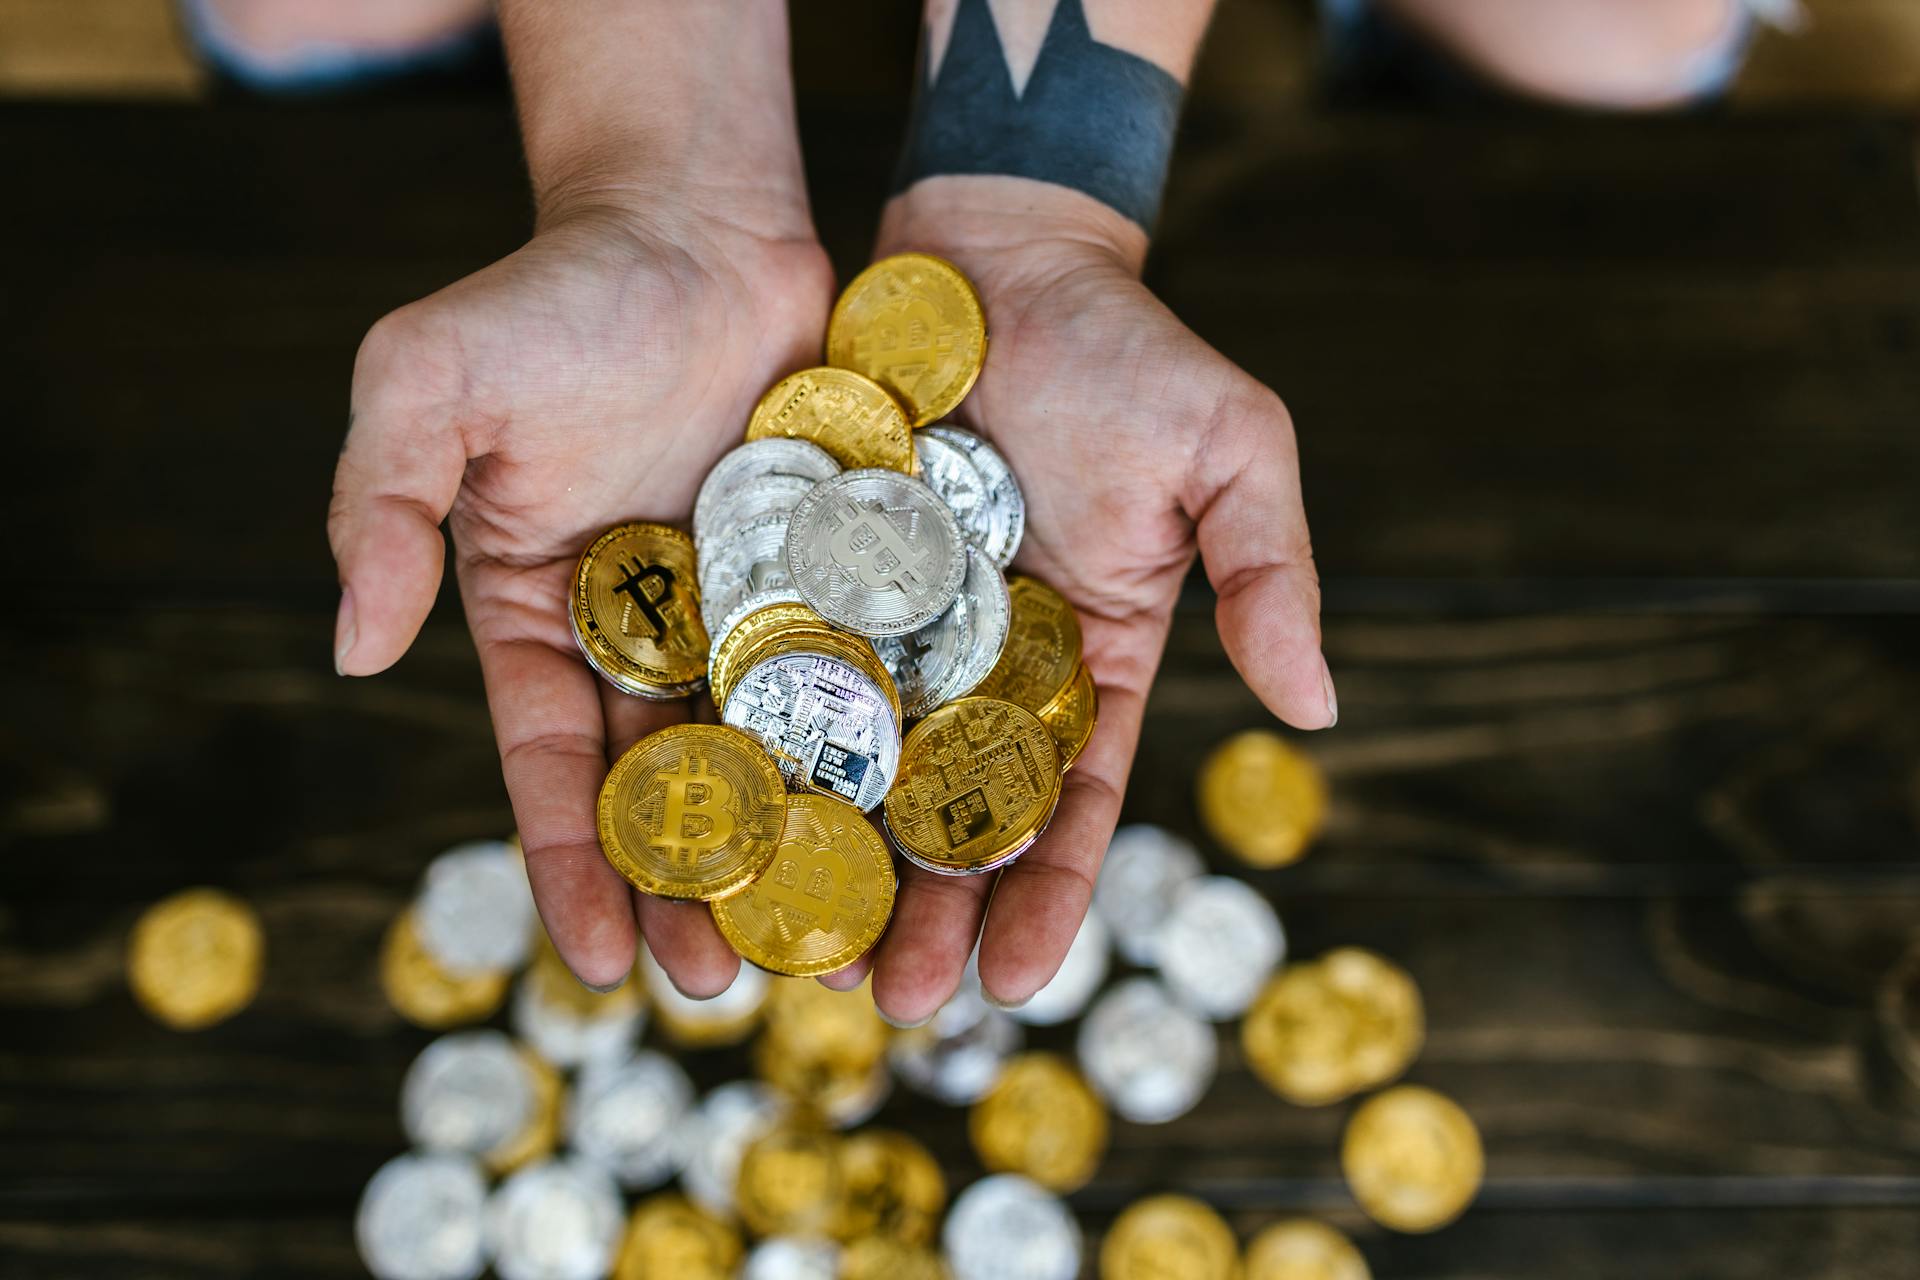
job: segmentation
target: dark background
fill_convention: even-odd
[[[1195,1113],[1164,1129],[1120,1125],[1098,1182],[1072,1199],[1091,1231],[1146,1191],[1183,1188],[1221,1207],[1243,1236],[1285,1212],[1313,1211],[1354,1232],[1378,1277],[1909,1277],[1920,1269],[1920,210],[1912,100],[1861,89],[1882,62],[1755,104],[1678,119],[1620,120],[1529,111],[1325,110],[1310,94],[1304,20],[1294,6],[1230,0],[1201,67],[1149,279],[1189,324],[1282,392],[1298,422],[1342,723],[1307,743],[1333,781],[1330,831],[1305,863],[1248,877],[1276,898],[1298,956],[1360,943],[1408,966],[1428,1000],[1430,1044],[1410,1077],[1458,1097],[1486,1135],[1488,1183],[1466,1219],[1430,1238],[1380,1232],[1351,1208],[1335,1160],[1345,1108],[1291,1109],[1261,1089],[1225,1036],[1221,1081]],[[411,656],[379,680],[341,682],[329,666],[335,587],[322,524],[356,341],[377,316],[512,249],[528,230],[524,177],[505,99],[490,91],[285,107],[150,76],[179,101],[69,100],[0,56],[1,122],[0,283],[0,991],[0,1277],[354,1276],[350,1215],[367,1176],[399,1148],[399,1075],[426,1039],[386,1008],[375,975],[378,940],[433,852],[511,827],[470,644],[449,590]],[[861,264],[900,129],[914,37],[908,5],[841,0],[801,5],[796,54],[816,215],[843,274]],[[269,935],[266,987],[244,1016],[197,1036],[168,1032],[138,1013],[123,985],[123,937],[143,905],[197,882],[232,888],[260,909]],[[1199,584],[1184,604],[1150,713],[1127,815],[1196,833],[1190,779],[1214,740],[1267,719],[1224,662]],[[879,1119],[925,1138],[958,1185],[977,1175],[962,1115],[898,1094]],[[739,1054],[694,1059],[703,1081],[743,1071]],[[1755,69],[1795,85],[1768,45]]]

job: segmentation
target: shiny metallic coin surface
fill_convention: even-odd
[[[718,623],[713,631],[713,659],[710,671],[718,668],[720,655],[727,640],[735,634],[742,623],[760,611],[779,605],[806,608],[798,592],[788,585],[750,593],[740,598]],[[724,699],[715,697],[716,706],[721,705]]]
[[[1230,876],[1203,876],[1182,884],[1159,926],[1154,949],[1163,980],[1175,998],[1189,1010],[1216,1022],[1242,1015],[1285,956],[1285,934],[1277,913],[1265,898],[1245,882]]]
[[[1143,966],[1153,965],[1159,924],[1180,886],[1203,873],[1203,861],[1190,843],[1166,829],[1144,823],[1119,827],[1110,841],[1094,890],[1093,909],[1101,915],[1121,956],[1130,963]]]
[[[942,1246],[955,1280],[1072,1280],[1080,1274],[1083,1239],[1071,1211],[1059,1198],[1026,1177],[1016,1174],[995,1174],[975,1182],[955,1198],[942,1230]]]
[[[475,1280],[487,1266],[481,1228],[487,1189],[479,1168],[470,1158],[456,1155],[411,1153],[391,1159],[378,1170],[365,1188],[356,1213],[355,1236],[361,1260],[376,1280]]]
[[[789,1105],[779,1092],[759,1082],[741,1080],[723,1084],[710,1091],[684,1122],[679,1145],[683,1162],[680,1172],[681,1183],[691,1200],[709,1211],[727,1218],[733,1213],[735,1184],[741,1155],[750,1143],[773,1128],[785,1114]]]
[[[914,727],[903,746],[898,785],[884,798],[887,827],[902,852],[919,866],[943,874],[977,874],[1005,865],[1031,845],[1050,821],[1062,790],[1057,752],[1051,735],[1037,717],[1010,703],[971,696],[940,707]]]
[[[709,642],[701,615],[694,546],[686,534],[665,525],[637,521],[609,529],[584,551],[575,572],[569,615],[574,638],[590,665],[622,690],[642,697],[675,698],[698,688],[704,677]]]
[[[948,1106],[966,1106],[978,1100],[994,1087],[1008,1058],[1020,1049],[1024,1038],[1021,1028],[1006,1012],[989,1006],[977,993],[970,997],[958,996],[926,1025],[897,1033],[888,1051],[896,1073],[905,1085]],[[968,1011],[964,1019],[942,1019],[960,1001],[979,1007]]]
[[[1070,769],[1090,741],[1097,723],[1098,709],[1098,692],[1089,668],[1082,661],[1068,686],[1038,714],[1053,735],[1061,757],[1063,770]]]
[[[740,1272],[740,1280],[839,1280],[840,1246],[829,1240],[792,1236],[778,1236],[759,1242],[750,1252]]]
[[[551,962],[537,963],[526,971],[517,985],[511,1011],[513,1031],[545,1059],[559,1067],[573,1068],[594,1062],[617,1061],[629,1056],[645,1024],[645,1009],[637,984],[630,983],[606,994],[595,993],[580,983],[556,958]]]
[[[1008,636],[998,661],[974,692],[980,695],[1006,699],[1038,715],[1066,689],[1081,665],[1083,650],[1081,629],[1074,608],[1053,588],[1035,578],[1019,574],[1008,582],[1012,613]]]
[[[1202,820],[1211,835],[1247,865],[1275,868],[1299,860],[1325,823],[1328,799],[1325,777],[1310,756],[1268,730],[1250,730],[1230,737],[1202,764],[1196,794]]]
[[[931,1242],[946,1202],[946,1183],[937,1161],[922,1143],[904,1133],[887,1130],[865,1130],[849,1135],[841,1146],[842,1201],[830,1229],[834,1237],[845,1242],[876,1235],[914,1245]]]
[[[948,699],[947,690],[958,683],[962,668],[973,648],[973,613],[964,589],[954,602],[932,622],[909,634],[872,638],[871,645],[899,691],[904,715],[911,718],[923,716]]]
[[[997,566],[977,552],[969,551],[967,575],[955,607],[965,607],[969,623],[969,648],[951,683],[940,689],[941,703],[971,695],[993,669],[1004,651],[1010,631],[1012,604],[1006,579]]]
[[[135,924],[128,945],[127,974],[130,989],[147,1012],[167,1025],[183,1031],[202,1028],[227,1019],[248,1006],[261,986],[265,936],[254,909],[233,896],[211,889],[195,889],[173,895],[149,907]]]
[[[1178,1277],[1182,1280],[1240,1280],[1240,1257],[1237,1239],[1228,1224],[1206,1204],[1184,1195],[1158,1195],[1133,1203],[1115,1221],[1102,1242],[1099,1259],[1100,1280],[1162,1280],[1166,1277]]]
[[[703,1209],[679,1195],[670,1192],[652,1195],[637,1205],[629,1219],[614,1267],[613,1280],[734,1280],[744,1247],[736,1229],[722,1218]]]
[[[624,1207],[617,1186],[607,1173],[585,1159],[570,1158],[542,1162],[514,1173],[495,1190],[485,1208],[485,1236],[499,1280],[602,1280],[611,1268],[624,1223]]]
[[[1125,980],[1108,990],[1087,1013],[1078,1033],[1077,1048],[1081,1069],[1118,1115],[1141,1125],[1166,1123],[1191,1110],[1212,1082],[1217,1064],[1217,1045],[1212,1027],[1178,1006],[1156,980],[1142,977]]]
[[[849,368],[815,367],[787,376],[768,390],[752,412],[745,435],[748,441],[776,436],[808,440],[820,446],[842,466],[850,468],[887,468],[910,474],[915,465],[909,421],[898,402],[878,383]]]
[[[518,1133],[486,1154],[483,1163],[488,1173],[499,1176],[550,1157],[559,1141],[559,1122],[566,1096],[566,1085],[559,1071],[528,1046],[518,1045],[516,1049],[526,1067],[533,1089],[532,1113]]]
[[[1362,1254],[1348,1237],[1332,1226],[1312,1219],[1296,1218],[1279,1221],[1261,1230],[1248,1244],[1245,1261],[1246,1280],[1371,1280],[1371,1272]]]
[[[636,1190],[657,1186],[672,1176],[680,1162],[677,1141],[693,1100],[693,1088],[684,1070],[671,1057],[644,1049],[619,1063],[594,1063],[581,1072],[568,1122],[568,1135],[572,1150],[610,1172],[625,1189]]]
[[[1065,1195],[1084,1186],[1093,1176],[1107,1147],[1109,1130],[1106,1108],[1084,1079],[1063,1057],[1035,1051],[1009,1059],[994,1087],[970,1111],[968,1132],[977,1155],[989,1170],[1024,1174],[1050,1189]]]
[[[742,1155],[736,1188],[736,1207],[746,1227],[757,1236],[819,1236],[825,1233],[838,1207],[841,1192],[840,1137],[814,1128],[796,1125],[776,1128],[751,1142]]]
[[[696,1000],[679,992],[643,943],[639,948],[638,969],[652,1006],[653,1020],[669,1042],[680,1047],[699,1048],[735,1044],[745,1039],[758,1024],[771,989],[772,976],[750,965],[742,965],[725,991],[710,999]]]
[[[936,421],[959,405],[978,376],[985,359],[987,339],[984,312],[973,286],[953,264],[927,253],[903,253],[880,260],[855,277],[836,302],[828,324],[827,357],[832,364],[858,370],[880,383],[906,408],[915,427]]]
[[[700,570],[703,624],[714,630],[750,595],[794,589],[785,551],[791,511],[779,510],[762,513],[730,531],[725,539],[708,545]]]
[[[771,437],[740,445],[721,457],[703,482],[695,502],[692,523],[695,545],[704,549],[719,528],[740,523],[741,501],[757,484],[769,479],[796,480],[807,486],[836,474],[841,468],[828,452],[807,440]]]
[[[968,539],[1003,571],[1012,561],[1023,538],[1026,514],[1024,497],[1006,460],[983,437],[958,427],[932,426],[914,436],[923,478],[949,504]],[[954,455],[964,458],[968,469],[962,472]]]
[[[498,1009],[507,991],[509,976],[503,969],[459,977],[448,972],[428,953],[418,937],[415,909],[410,907],[394,918],[383,941],[380,960],[381,985],[390,1004],[407,1020],[429,1030],[442,1030],[487,1018]]]
[[[413,1144],[428,1150],[484,1155],[514,1138],[534,1113],[535,1085],[519,1052],[508,1037],[493,1029],[450,1033],[433,1041],[417,1055],[404,1077],[401,1098],[402,1127]]]
[[[812,790],[838,797],[864,811],[872,809],[886,796],[899,769],[902,745],[896,716],[886,692],[866,673],[845,660],[802,652],[770,658],[745,671],[727,695],[723,716],[725,724],[759,742],[790,787]]]
[[[780,773],[757,741],[733,728],[681,723],[646,736],[621,756],[605,779],[598,802],[598,835],[607,860],[633,885],[649,893],[676,898],[712,899],[742,889],[772,861],[785,815],[785,790]]]
[[[1106,925],[1097,913],[1089,911],[1082,921],[1066,956],[1054,976],[1025,1004],[1009,1011],[1010,1016],[1027,1025],[1056,1025],[1080,1016],[1106,979],[1111,963],[1111,942]]]
[[[828,621],[862,636],[900,635],[923,628],[948,608],[962,587],[966,568],[966,544],[950,511],[930,489],[911,477],[885,469],[871,468],[845,472],[815,486],[794,510],[787,531],[787,565],[793,584],[806,601]]]
[[[503,841],[477,841],[459,845],[437,856],[427,867],[414,911],[421,943],[444,970],[458,977],[516,968],[528,959],[535,933],[536,914],[523,860],[515,848]]]
[[[1484,1175],[1484,1155],[1479,1132],[1466,1112],[1445,1096],[1424,1087],[1401,1085],[1368,1099],[1350,1118],[1341,1148],[1342,1167],[1353,1196],[1372,1219],[1398,1232],[1424,1232],[1438,1229],[1461,1215],[1477,1193]]]

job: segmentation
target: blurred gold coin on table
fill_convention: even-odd
[[[1346,1009],[1349,1028],[1347,1051],[1349,1071],[1355,1090],[1371,1089],[1387,1083],[1401,1075],[1415,1059],[1424,1041],[1424,1011],[1418,987],[1406,971],[1374,952],[1353,946],[1329,951],[1316,962],[1328,990]]]
[[[1078,1071],[1056,1053],[1030,1052],[1008,1059],[995,1086],[969,1111],[969,1136],[982,1164],[990,1171],[1020,1173],[1062,1195],[1079,1189],[1092,1178],[1108,1145],[1109,1123],[1105,1107]]]
[[[1362,1209],[1379,1224],[1403,1232],[1427,1232],[1443,1226],[1460,1216],[1478,1191],[1484,1172],[1484,1155],[1479,1133],[1465,1110],[1443,1095],[1419,1086],[1399,1086],[1370,1098],[1350,1117],[1342,1144],[1341,1162],[1349,1188]]]
[[[421,944],[411,907],[397,915],[385,935],[380,958],[380,978],[387,1000],[400,1015],[421,1028],[439,1030],[486,1019],[498,1009],[509,985],[510,974],[504,970],[456,976],[442,968]]]
[[[768,390],[751,413],[745,436],[748,441],[776,436],[803,439],[822,447],[846,469],[885,468],[912,474],[916,466],[909,422],[901,407],[881,385],[859,373],[845,368],[816,367],[788,375]]]
[[[1069,770],[1091,737],[1097,721],[1097,690],[1086,664],[1081,662],[1067,687],[1040,711],[1040,717],[1053,735],[1060,754],[1062,771]]]
[[[598,834],[605,857],[629,882],[648,893],[680,899],[712,899],[741,890],[766,868],[776,853],[786,813],[784,782],[760,743],[740,731],[725,726],[681,724],[647,735],[620,757],[605,780],[598,802]]]
[[[1115,1220],[1102,1242],[1099,1259],[1100,1280],[1240,1280],[1239,1244],[1228,1224],[1206,1204],[1183,1195],[1157,1195],[1134,1203]]]
[[[575,575],[570,614],[574,637],[590,665],[622,691],[648,698],[676,698],[692,693],[704,684],[708,658],[708,640],[701,614],[695,554],[691,539],[676,529],[659,524],[636,522],[616,526],[600,536],[581,556]]]
[[[1039,714],[1067,690],[1082,664],[1082,634],[1074,608],[1051,587],[1030,576],[1016,575],[1008,580],[1011,611],[1008,634],[999,659],[982,682],[972,691],[975,696],[998,698]]]
[[[783,1052],[795,1056],[837,1060],[864,1070],[880,1060],[886,1049],[889,1031],[872,1000],[869,981],[850,991],[837,991],[811,980],[775,979],[763,1012],[768,1038],[778,1044]]]
[[[1201,768],[1197,797],[1202,821],[1214,838],[1248,865],[1278,868],[1299,859],[1324,825],[1328,802],[1325,778],[1312,759],[1269,730],[1250,730],[1230,737],[1214,751]]]
[[[557,1144],[565,1087],[560,1073],[536,1053],[520,1045],[517,1052],[527,1068],[533,1087],[534,1104],[528,1119],[520,1133],[486,1155],[484,1163],[491,1174],[501,1176],[551,1155]]]
[[[992,698],[969,697],[939,706],[909,732],[903,743],[897,779],[883,801],[887,827],[902,851],[920,866],[943,873],[966,874],[999,866],[1032,844],[1051,819],[1062,790],[1058,751],[1046,726],[1022,707]]]
[[[829,1228],[838,1209],[842,1191],[839,1136],[818,1130],[796,1126],[780,1126],[756,1139],[743,1152],[736,1177],[736,1208],[747,1229],[755,1235],[822,1235]]]
[[[915,1246],[931,1241],[946,1204],[946,1182],[936,1161],[923,1145],[905,1134],[883,1130],[866,1130],[847,1136],[840,1148],[842,1197],[831,1233],[843,1242],[876,1236]]]
[[[1246,1257],[1246,1280],[1371,1280],[1371,1274],[1363,1255],[1347,1236],[1327,1224],[1312,1219],[1298,1218],[1280,1221],[1262,1230],[1249,1244]]]
[[[820,794],[788,795],[783,831],[774,857],[763,872],[742,891],[709,904],[720,933],[742,957],[768,971],[801,977],[831,973],[856,960],[875,944],[892,914],[896,880],[890,852],[864,814],[854,806]]]
[[[915,427],[934,423],[960,405],[984,366],[987,338],[983,308],[971,282],[953,264],[927,253],[905,253],[886,258],[868,267],[847,286],[830,315],[827,339],[828,364],[857,370],[886,388],[906,409]]]
[[[950,1280],[950,1273],[941,1256],[925,1245],[911,1244],[883,1237],[867,1237],[847,1244],[841,1254],[839,1280]]]
[[[733,1280],[744,1251],[742,1239],[733,1227],[674,1192],[662,1192],[640,1201],[631,1215],[614,1265],[613,1280]]]
[[[1407,972],[1374,953],[1358,948],[1339,948],[1318,959],[1291,964],[1267,983],[1241,1020],[1241,1043],[1250,1067],[1276,1093],[1300,1106],[1324,1105],[1393,1080],[1411,1064],[1424,1039],[1424,1018],[1418,990]]]
[[[181,892],[152,905],[136,922],[130,940],[127,961],[129,986],[137,999],[154,1018],[178,1030],[200,1029],[227,1019],[247,1006],[258,992],[262,977],[264,946],[262,928],[254,911],[242,901],[218,890],[203,888]]]

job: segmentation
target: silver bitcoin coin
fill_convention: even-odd
[[[765,1002],[771,990],[771,977],[767,972],[749,964],[741,964],[732,982],[722,993],[709,999],[699,1000],[681,993],[643,943],[638,950],[639,971],[650,1001],[660,1018],[690,1028],[730,1027],[754,1017]]]
[[[513,1174],[495,1190],[486,1207],[485,1236],[499,1280],[604,1280],[612,1264],[624,1222],[624,1207],[618,1188],[607,1172],[586,1159],[565,1158],[535,1164]]]
[[[750,1251],[739,1270],[739,1280],[836,1280],[839,1273],[840,1247],[831,1241],[811,1238],[776,1236],[763,1240]]]
[[[790,514],[816,482],[802,477],[774,474],[757,478],[736,492],[725,511],[716,515],[706,541],[696,544],[697,549],[714,546],[727,540],[737,531],[766,516]]]
[[[961,589],[966,569],[965,542],[951,512],[925,484],[899,472],[878,468],[848,471],[816,485],[793,512],[787,531],[786,555],[792,583],[811,607],[832,623],[867,637],[904,634],[923,628],[947,609]]]
[[[699,575],[703,624],[715,628],[741,599],[755,593],[791,585],[786,555],[789,515],[783,511],[764,514],[733,531],[726,540],[711,545],[701,559]]]
[[[1073,1214],[1061,1199],[1021,1174],[997,1174],[975,1181],[954,1199],[941,1232],[942,1249],[955,1280],[1074,1280],[1080,1273],[1083,1243]]]
[[[682,1159],[680,1183],[691,1200],[723,1219],[732,1217],[738,1169],[744,1150],[778,1123],[788,1110],[783,1094],[759,1082],[740,1080],[715,1087],[685,1119],[679,1146]]]
[[[681,1162],[678,1141],[694,1096],[691,1082],[678,1063],[658,1052],[643,1050],[620,1062],[591,1064],[578,1079],[568,1119],[568,1134],[573,1151],[609,1171],[626,1190],[642,1190],[657,1186],[672,1176]]]
[[[927,483],[948,502],[965,534],[1003,570],[1011,563],[1023,538],[1026,513],[1024,498],[1012,471],[1001,454],[976,433],[942,424],[915,433],[916,451],[923,473],[927,470],[929,457],[938,455],[942,445],[962,453],[972,468],[972,484],[942,457],[940,477],[928,476]]]
[[[431,1151],[453,1151],[482,1156],[519,1134],[532,1115],[536,1089],[528,1067],[507,1036],[493,1029],[447,1033],[426,1046],[411,1064],[402,1083],[401,1114],[404,1131],[415,1145]]]
[[[764,660],[744,673],[729,693],[723,713],[724,724],[747,731],[765,746],[792,788],[832,794],[864,810],[871,810],[885,797],[898,768],[902,736],[890,702],[869,676],[837,658],[792,652]]]
[[[487,1266],[481,1226],[487,1191],[480,1169],[471,1158],[448,1154],[406,1154],[387,1161],[367,1184],[356,1213],[355,1240],[364,1265],[377,1280],[475,1280]]]
[[[693,537],[698,548],[708,543],[720,527],[737,522],[740,496],[757,482],[776,477],[799,480],[810,486],[839,472],[840,466],[828,452],[810,441],[783,437],[771,437],[742,444],[721,457],[705,478],[695,501],[692,523]]]
[[[762,609],[781,604],[803,604],[801,597],[790,585],[750,593],[741,598],[728,609],[716,627],[709,632],[711,644],[710,652],[718,653],[723,640],[746,619]]]
[[[1020,1025],[1004,1012],[987,1004],[975,978],[970,985],[964,980],[961,988],[926,1025],[897,1033],[889,1045],[889,1055],[895,1072],[909,1088],[950,1106],[967,1106],[982,1099],[997,1083],[1007,1059],[1021,1048],[1024,1038]]]
[[[1122,1118],[1140,1124],[1164,1124],[1187,1112],[1201,1099],[1214,1076],[1218,1059],[1214,1028],[1180,1007],[1155,979],[1140,977],[1121,981],[1100,997],[1082,1022],[1077,1039],[1078,1058],[1088,1080]]]
[[[1011,610],[1009,594],[1001,571],[983,554],[970,547],[967,552],[968,567],[961,591],[951,606],[935,621],[909,635],[876,637],[870,642],[896,683],[905,715],[915,718],[964,695],[983,680],[997,661],[1007,639]]]
[[[535,909],[523,862],[512,846],[500,841],[476,841],[457,846],[436,857],[426,868],[417,904],[416,921],[420,942],[436,962],[451,974],[466,976],[516,967],[527,959],[534,937]]]
[[[1084,918],[1069,950],[1056,974],[1025,1004],[1008,1012],[1019,1022],[1036,1026],[1056,1025],[1078,1017],[1104,982],[1109,971],[1111,943],[1107,928],[1098,914],[1090,911]]]
[[[989,557],[970,550],[967,571],[958,605],[964,605],[969,619],[968,651],[949,686],[942,690],[942,701],[951,701],[967,695],[986,678],[1000,658],[1008,637],[1011,618],[1011,600],[1003,572]]]
[[[876,1063],[866,1079],[858,1088],[833,1094],[822,1102],[822,1117],[830,1127],[844,1131],[864,1124],[875,1116],[891,1095],[894,1078],[883,1061]]]
[[[1200,856],[1190,843],[1166,830],[1143,823],[1121,827],[1113,835],[1098,875],[1092,906],[1103,918],[1123,958],[1134,965],[1153,965],[1158,926],[1179,886],[1201,874],[1203,866]]]
[[[548,979],[538,968],[525,973],[518,981],[511,1011],[513,1031],[550,1064],[568,1069],[591,1063],[622,1060],[631,1053],[644,1027],[645,1004],[630,992],[605,998],[592,1012],[549,998],[545,992]],[[568,975],[558,980],[572,982]]]
[[[1216,1022],[1243,1015],[1284,957],[1286,941],[1281,921],[1269,901],[1244,882],[1231,876],[1204,876],[1186,882],[1175,895],[1159,927],[1154,949],[1162,977],[1174,998],[1191,1011]]]

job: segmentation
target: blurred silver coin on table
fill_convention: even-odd
[[[712,1089],[685,1118],[679,1146],[682,1159],[680,1178],[683,1189],[696,1204],[725,1219],[733,1215],[735,1187],[741,1155],[752,1142],[773,1128],[788,1111],[788,1102],[777,1090],[756,1081],[737,1080]]]
[[[528,1065],[508,1037],[495,1029],[447,1033],[427,1045],[410,1065],[402,1084],[401,1113],[403,1128],[412,1143],[428,1150],[484,1155],[520,1133],[533,1114],[536,1086]]]
[[[761,661],[741,676],[727,696],[723,723],[750,733],[766,748],[791,786],[830,793],[864,810],[872,810],[885,797],[898,767],[902,736],[889,699],[867,674],[837,658],[805,653],[788,653]]]
[[[792,583],[785,552],[790,515],[785,511],[762,514],[706,547],[700,558],[699,580],[703,623],[711,634],[738,602],[753,593],[787,587]]]
[[[679,1146],[683,1122],[693,1102],[693,1087],[684,1070],[671,1057],[645,1049],[620,1062],[591,1064],[579,1075],[566,1126],[572,1149],[608,1171],[628,1190],[645,1190],[669,1180],[681,1163]]]
[[[1088,911],[1058,971],[1026,1004],[1008,1011],[1010,1016],[1020,1022],[1034,1026],[1056,1025],[1078,1017],[1104,982],[1109,972],[1111,943],[1107,928],[1097,913]]]
[[[741,444],[721,457],[709,472],[697,495],[692,518],[692,535],[697,548],[705,546],[720,528],[739,521],[743,495],[756,485],[791,480],[802,482],[801,494],[806,487],[839,473],[839,465],[827,451],[809,441],[783,437],[770,437]]]
[[[942,1248],[955,1280],[1074,1280],[1080,1273],[1083,1240],[1073,1215],[1061,1199],[1021,1174],[998,1174],[974,1182],[954,1199],[941,1232]]]
[[[1218,1051],[1214,1028],[1177,1004],[1157,980],[1139,976],[1116,984],[1097,1000],[1079,1027],[1076,1052],[1087,1079],[1120,1117],[1139,1124],[1165,1124],[1190,1110],[1203,1096],[1215,1076]]]
[[[840,1258],[839,1246],[828,1240],[793,1237],[769,1237],[753,1247],[742,1264],[739,1274],[740,1280],[837,1280]]]
[[[951,1106],[967,1106],[981,1099],[997,1082],[1007,1059],[1021,1048],[1024,1037],[1020,1026],[1004,1012],[987,1003],[977,978],[977,957],[970,962],[958,989],[925,1025],[896,1032],[889,1045],[889,1056],[896,1074],[911,1089]]]
[[[916,479],[890,469],[870,468],[844,472],[815,486],[794,510],[787,530],[787,558],[791,581],[808,604],[830,622],[866,637],[911,633],[927,625],[947,609],[961,589],[966,569],[966,544],[951,512],[933,491]]]
[[[765,1003],[771,989],[771,975],[748,963],[742,963],[730,985],[718,995],[705,1000],[695,999],[680,992],[643,942],[638,949],[638,966],[641,978],[659,1020],[695,1029],[733,1027],[754,1018]]]
[[[355,1225],[356,1243],[363,1263],[377,1280],[475,1280],[487,1266],[481,1226],[487,1191],[480,1169],[471,1158],[449,1154],[406,1154],[387,1161],[370,1180],[359,1203]]]
[[[1243,1014],[1285,956],[1285,933],[1276,911],[1260,893],[1241,880],[1228,876],[1202,876],[1186,882],[1176,893],[1159,927],[1154,949],[1162,977],[1174,998],[1191,1011],[1217,1022]]]
[[[512,846],[502,841],[476,841],[459,845],[437,856],[426,868],[415,910],[416,927],[421,944],[444,970],[462,976],[517,967],[528,958],[534,938],[535,908],[522,859]]]
[[[926,482],[948,503],[964,533],[998,568],[1005,569],[1015,557],[1023,536],[1026,512],[1024,498],[1012,471],[1001,454],[979,435],[951,425],[937,425],[914,433],[917,459]],[[955,463],[954,455],[964,458],[968,468],[963,471]]]
[[[1159,925],[1179,887],[1202,874],[1204,863],[1191,843],[1160,827],[1144,824],[1121,826],[1111,838],[1094,890],[1093,909],[1099,912],[1123,958],[1135,965],[1153,964]]]
[[[873,1118],[892,1095],[894,1077],[885,1061],[878,1061],[874,1066],[861,1086],[833,1096],[823,1103],[822,1118],[833,1128],[844,1131],[864,1124]]]
[[[564,1158],[533,1165],[512,1174],[496,1189],[487,1204],[485,1218],[486,1240],[499,1280],[603,1280],[611,1267],[626,1217],[620,1193],[609,1174],[588,1160]]]
[[[637,989],[623,987],[610,994],[581,1001],[572,991],[557,995],[553,988],[564,983],[573,984],[576,991],[585,992],[571,975],[549,966],[535,965],[519,978],[510,1012],[514,1033],[548,1062],[562,1068],[576,1068],[588,1063],[623,1059],[631,1053],[645,1025],[645,1005]]]

